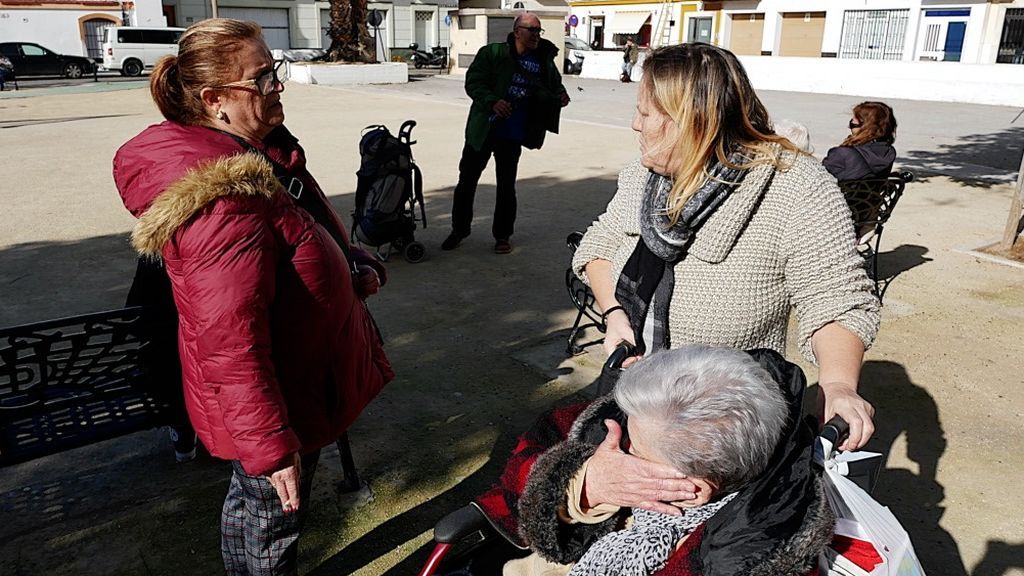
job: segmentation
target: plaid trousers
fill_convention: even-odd
[[[298,512],[285,514],[275,489],[267,477],[255,477],[246,475],[239,461],[232,461],[233,473],[222,511],[222,551],[226,575],[231,576],[292,576],[297,574],[297,558],[299,533],[310,505],[310,497],[313,478],[319,457],[319,450],[302,457],[300,496],[301,502]]]

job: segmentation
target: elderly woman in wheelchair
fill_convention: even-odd
[[[549,412],[522,436],[498,484],[469,507],[450,516],[472,512],[515,545],[533,552],[505,563],[504,576],[609,575],[705,576],[746,575],[799,576],[816,573],[817,558],[831,539],[835,519],[825,499],[820,471],[813,464],[812,447],[816,434],[814,418],[803,418],[802,404],[805,382],[801,370],[771,350],[744,352],[722,347],[690,346],[654,353],[623,372],[613,393],[588,404],[569,405]],[[589,474],[600,459],[611,460],[624,471],[646,469],[633,464],[648,461],[671,470],[685,488],[632,477],[624,487],[610,486]],[[627,506],[621,505],[621,492],[639,494],[648,500]],[[441,522],[434,534],[448,531]]]

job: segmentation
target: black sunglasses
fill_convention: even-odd
[[[544,33],[544,29],[540,27],[534,27],[518,26],[518,28],[525,30],[532,34],[537,34],[541,35]]]
[[[848,127],[851,131],[852,130],[856,128],[859,128],[863,125],[852,119],[848,122]]]

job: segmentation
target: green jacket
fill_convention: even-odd
[[[506,98],[514,74],[518,67],[514,57],[515,49],[513,37],[510,33],[506,42],[486,45],[479,50],[466,74],[465,90],[473,101],[466,124],[466,142],[476,150],[481,150],[492,126],[493,105],[499,100]],[[561,104],[561,94],[565,92],[555,60],[559,49],[549,41],[542,39],[536,51],[541,67],[539,85],[534,86],[528,106],[526,137],[523,143],[526,148],[537,149],[542,146],[546,131],[558,133]]]

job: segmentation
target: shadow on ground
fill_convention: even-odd
[[[903,244],[891,250],[878,254],[878,282],[880,289],[880,293],[883,298],[889,286],[900,275],[912,269],[932,261],[934,259],[925,255],[930,251],[926,246]]]
[[[1015,126],[996,132],[975,134],[964,136],[955,144],[938,144],[938,150],[911,150],[900,154],[900,163],[929,172],[948,175],[953,181],[978,187],[987,188],[997,185],[995,180],[986,177],[1002,176],[1009,172],[1015,172],[1019,169],[1024,148],[1024,126]],[[975,174],[963,175],[956,167],[975,166]]]
[[[353,449],[361,474],[375,490],[375,502],[353,511],[338,506],[332,491],[341,474],[333,448],[324,451],[302,550],[304,571],[325,564],[317,573],[348,573],[362,568],[431,527],[445,513],[464,504],[493,481],[516,436],[542,410],[575,391],[548,380],[564,350],[564,339],[554,337],[571,324],[570,304],[564,292],[564,271],[570,255],[563,242],[568,231],[586,228],[614,192],[614,177],[568,181],[545,176],[519,181],[520,213],[512,255],[495,256],[490,231],[494,186],[479,186],[475,232],[454,252],[440,252],[439,245],[448,232],[449,196],[436,193],[428,195],[428,228],[416,234],[428,246],[429,260],[416,266],[394,257],[389,264],[390,284],[370,302],[399,375],[371,405],[351,431]],[[227,481],[227,466],[208,458],[176,467],[165,432],[148,431],[7,468],[0,478],[4,517],[17,519],[0,524],[0,572],[7,574],[210,574],[220,571],[218,516]],[[135,267],[135,258],[123,233],[70,242],[45,242],[15,245],[0,251],[0,327],[122,307]],[[512,356],[516,351],[540,349],[553,365],[529,365]],[[347,221],[352,198],[345,196],[331,199]],[[402,568],[420,559],[404,559]]]
[[[935,400],[927,391],[913,382],[902,365],[888,361],[867,361],[863,367],[861,379],[861,393],[878,407],[875,419],[877,429],[866,449],[882,453],[887,457],[898,437],[904,437],[908,459],[917,464],[917,474],[910,470],[889,468],[882,470],[873,496],[890,507],[909,534],[926,573],[947,576],[967,576],[957,543],[939,524],[945,510],[944,487],[935,480],[939,462],[946,449],[947,443]]]

